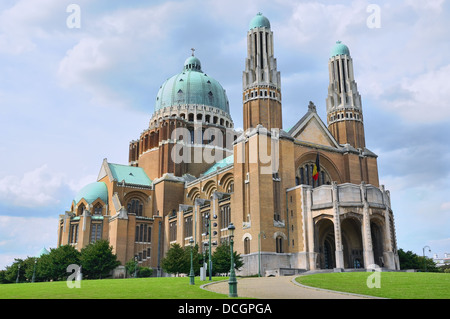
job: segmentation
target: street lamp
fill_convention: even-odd
[[[135,265],[134,278],[138,277],[137,276],[138,259],[138,258],[136,255],[134,259],[135,261]]]
[[[32,281],[30,282],[34,283],[35,282],[35,278],[36,268],[37,258],[35,258],[34,262],[34,266],[33,270]]]
[[[211,231],[211,223],[212,221],[208,212],[205,216],[205,218],[207,221],[207,235],[209,235],[209,252],[208,250],[209,256],[208,264],[209,276],[209,280],[212,281],[212,259],[211,252],[212,254],[212,249],[211,244],[212,246]]]
[[[16,283],[19,283],[19,279],[20,269],[20,262],[18,265],[18,270],[17,274]]]
[[[189,273],[190,281],[190,285],[194,285],[195,283],[195,276],[193,266],[193,245],[194,241],[192,237],[191,237],[189,241],[190,245],[190,275]]]
[[[429,250],[429,252],[431,252],[431,248],[429,246],[426,246],[424,247],[423,248],[424,265],[424,269],[426,273],[427,269],[426,262],[425,252],[425,248],[428,248]]]
[[[233,252],[234,234],[235,226],[231,222],[229,226],[228,225],[228,229],[231,233],[230,236],[230,240],[231,266],[230,270],[229,287],[229,297],[237,297],[237,282],[235,274],[234,259]]]

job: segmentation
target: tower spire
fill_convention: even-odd
[[[329,130],[340,144],[349,144],[356,148],[365,148],[365,141],[362,108],[361,99],[354,76],[353,69],[353,62],[351,57],[349,48],[340,41],[337,41],[331,52],[329,62],[329,80],[328,95],[326,100],[327,110],[327,119]]]
[[[244,130],[260,124],[268,129],[277,128],[282,128],[281,95],[281,88],[280,73],[277,69],[277,62],[274,56],[273,33],[268,19],[259,12],[251,21],[247,35],[247,57],[245,61],[245,69],[243,73]]]

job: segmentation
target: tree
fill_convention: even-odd
[[[168,251],[166,257],[163,258],[161,262],[161,267],[165,272],[178,275],[179,273],[189,274],[190,270],[191,246],[186,246],[183,248],[178,244],[176,243],[171,245],[171,247]],[[201,256],[198,251],[198,246],[197,244],[192,248],[193,256],[193,265],[195,274],[199,274]]]
[[[202,259],[203,258],[201,254],[199,254],[199,248],[198,244],[197,244],[192,247],[192,251],[193,267],[195,275],[199,275],[200,271],[200,267]],[[191,262],[190,264],[191,258],[191,246],[185,246],[184,249],[184,256],[185,260],[184,264],[185,268],[184,267],[182,273],[189,274],[190,272],[190,268]]]
[[[136,276],[140,278],[149,277],[151,277],[153,273],[153,269],[152,268],[139,266],[133,258],[126,262],[125,266],[126,270],[129,275],[129,276],[134,277],[136,271]]]
[[[64,245],[54,249],[50,249],[49,254],[43,255],[38,259],[36,266],[36,276],[38,281],[51,280],[64,280],[71,274],[67,272],[67,267],[72,264],[79,265],[80,263],[80,252],[70,245]]]
[[[19,282],[24,282],[25,280],[24,272],[23,261],[22,259],[15,258],[15,260],[11,266],[7,266],[4,275],[4,281],[7,283],[11,283],[16,282],[17,278]]]
[[[138,276],[140,268],[137,264],[137,263],[134,258],[133,258],[126,262],[125,267],[126,270],[129,275],[129,276],[134,277],[135,271]]]
[[[183,273],[187,266],[185,265],[186,261],[184,249],[177,243],[172,244],[166,255],[161,261],[161,266],[164,271],[171,274],[176,274]]]
[[[224,242],[218,246],[212,255],[213,267],[213,271],[215,274],[224,273],[229,273],[231,265],[231,256],[230,252],[231,248],[227,242]],[[235,251],[233,251],[233,255],[235,267],[234,268],[238,271],[243,265],[243,261],[241,256]]]
[[[398,252],[400,264],[400,268],[404,270],[407,269],[417,269],[421,271],[425,271],[426,266],[426,271],[431,272],[435,272],[439,271],[436,265],[432,259],[427,257],[419,256],[411,251],[406,251],[406,252],[399,248]]]
[[[150,277],[151,277],[153,273],[153,269],[148,267],[138,267],[140,268],[139,271],[139,277],[145,278]]]
[[[106,277],[113,269],[117,267],[121,263],[117,260],[117,256],[112,252],[112,246],[110,246],[108,241],[104,240],[99,240],[84,247],[81,251],[80,261],[81,263],[83,276],[86,276],[90,279],[100,279]]]

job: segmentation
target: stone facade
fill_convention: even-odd
[[[347,48],[341,52],[335,49],[329,61],[330,81],[327,102],[327,125],[318,116],[314,102],[307,105],[299,121],[288,132],[282,129],[281,77],[277,69],[270,23],[265,17],[264,24],[252,25],[247,35],[248,47],[243,80],[243,132],[237,132],[226,106],[178,104],[157,109],[151,117],[148,128],[143,131],[138,140],[129,143],[129,165],[117,165],[103,161],[97,181],[78,195],[68,212],[60,216],[58,245],[70,244],[80,249],[100,238],[109,240],[122,265],[116,272],[118,277],[124,276],[123,265],[136,257],[140,265],[155,268],[155,274],[161,275],[161,260],[174,242],[184,246],[192,239],[205,251],[230,240],[229,223],[235,224],[234,248],[245,259],[240,275],[277,275],[305,270],[323,269],[366,268],[377,265],[391,269],[399,269],[394,220],[389,191],[379,184],[377,155],[366,148],[362,107],[353,72],[353,61]],[[205,94],[205,102],[211,97],[211,90],[195,94]]]

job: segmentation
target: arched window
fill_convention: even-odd
[[[224,229],[228,227],[231,221],[231,213],[230,206],[231,205],[227,204],[220,207],[220,220],[221,226],[220,224],[221,229]]]
[[[234,182],[230,182],[226,191],[228,192],[226,193],[233,193],[234,191]]]
[[[135,242],[147,243],[151,242],[151,226],[143,223],[144,224],[138,224],[135,228]]]
[[[97,203],[94,207],[94,215],[102,215],[102,210],[103,208],[101,204],[99,203]]]
[[[319,176],[317,180],[314,180],[313,176],[314,162],[306,162],[301,165],[297,170],[296,183],[299,182],[303,185],[309,185],[315,187],[327,184],[331,184],[331,180],[330,176],[323,166],[321,164],[320,167]]]
[[[85,209],[85,205],[83,204],[79,205],[79,206],[77,210],[77,216],[79,216],[83,215],[83,213]]]
[[[276,252],[279,253],[283,253],[283,238],[280,236],[279,235],[276,239]]]
[[[244,240],[244,254],[249,254],[250,252],[250,240],[247,236]]]
[[[101,239],[102,233],[102,223],[91,223],[91,234],[90,243],[93,243]]]
[[[143,205],[139,199],[133,199],[128,202],[127,209],[128,213],[134,214],[137,216],[143,216]]]

